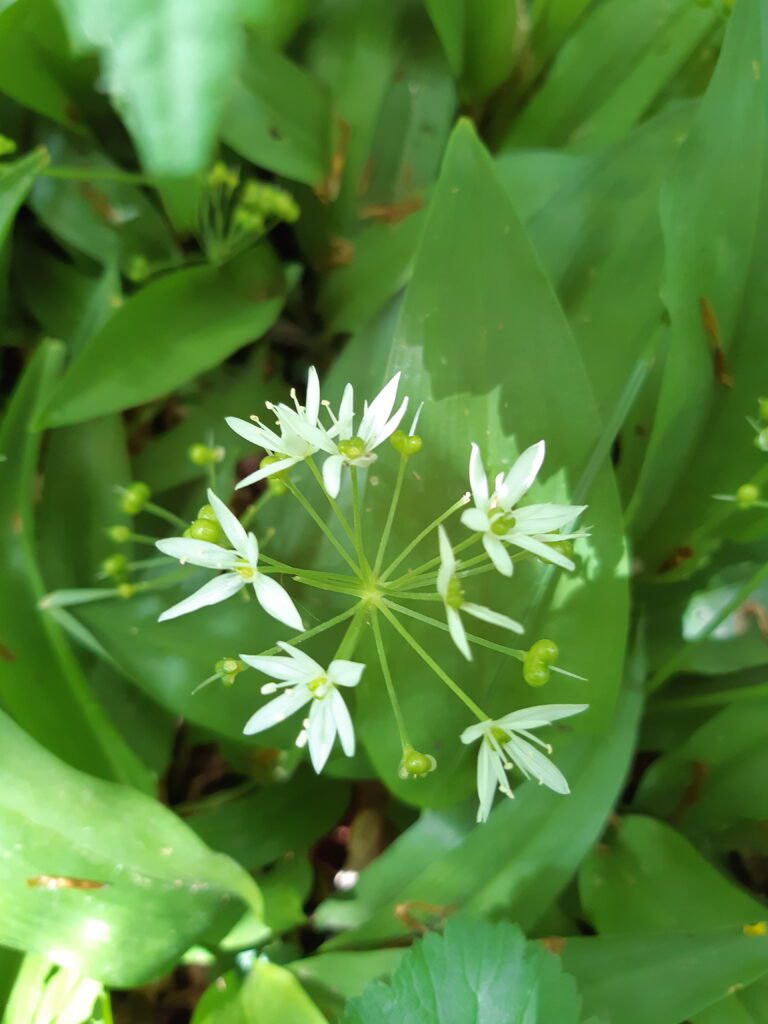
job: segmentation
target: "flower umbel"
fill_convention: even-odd
[[[244,729],[246,736],[259,733],[281,722],[309,703],[311,707],[305,723],[306,737],[313,766],[318,774],[322,770],[332,750],[337,733],[345,755],[352,756],[355,750],[355,739],[353,725],[346,705],[337,688],[357,686],[365,668],[364,664],[345,660],[333,660],[326,669],[301,651],[281,641],[278,645],[288,656],[259,656],[241,655],[241,660],[266,675],[282,681],[269,683],[262,687],[262,694],[284,691],[257,711],[247,722]],[[304,742],[303,732],[297,742]]]
[[[505,545],[511,544],[570,571],[575,568],[574,562],[550,545],[587,535],[582,530],[563,534],[559,531],[574,520],[587,507],[546,503],[517,508],[517,504],[533,484],[541,468],[545,455],[545,442],[542,440],[525,450],[506,474],[497,474],[493,495],[489,493],[488,481],[479,448],[476,444],[472,445],[469,467],[470,486],[475,506],[462,514],[461,521],[469,529],[482,534],[483,544],[496,569],[505,576],[512,576],[513,564]]]
[[[518,768],[526,778],[532,777],[555,792],[565,795],[570,792],[567,781],[559,770],[534,744],[551,754],[551,747],[532,734],[530,730],[549,725],[554,721],[580,713],[588,708],[586,704],[554,704],[527,708],[513,712],[497,720],[488,720],[469,727],[461,733],[461,741],[467,745],[481,739],[477,770],[477,789],[479,801],[477,821],[482,823],[488,819],[496,790],[511,798],[513,794],[510,788],[506,773],[514,767]]]
[[[157,541],[156,547],[164,553],[179,560],[183,564],[188,564],[225,571],[204,585],[194,593],[161,614],[158,621],[164,621],[225,600],[249,584],[253,586],[257,600],[267,614],[295,629],[303,629],[302,620],[289,594],[278,582],[259,570],[259,545],[254,534],[246,532],[238,520],[222,501],[209,488],[207,497],[232,548],[226,548],[211,542],[185,537],[176,537]]]

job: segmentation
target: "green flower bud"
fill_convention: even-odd
[[[398,770],[398,774],[401,779],[422,779],[436,769],[437,763],[436,759],[431,755],[419,752],[409,745],[404,748]]]
[[[508,733],[505,730],[498,726],[493,726],[490,731],[494,739],[501,745],[509,741],[510,737]]]
[[[390,437],[390,444],[400,455],[408,457],[419,453],[422,447],[422,438],[418,435],[409,435],[401,430],[396,430]]]
[[[230,657],[225,657],[216,662],[214,669],[216,675],[218,675],[224,685],[229,686],[233,685],[237,677],[246,667],[244,663],[238,659]]]
[[[364,441],[359,437],[357,436],[338,442],[338,450],[345,458],[351,461],[359,458],[363,456],[366,450]]]
[[[551,672],[548,665],[542,659],[534,657],[526,656],[523,666],[523,676],[527,684],[533,687],[539,687],[545,685],[549,680]]]
[[[282,472],[266,478],[267,490],[276,497],[282,496],[288,492],[288,487],[281,477],[283,476]]]
[[[139,283],[147,279],[150,273],[150,266],[148,260],[142,254],[138,254],[131,257],[126,273],[129,280],[134,283]]]
[[[223,187],[233,192],[237,187],[239,182],[239,174],[236,169],[230,168],[222,161],[216,161],[208,175],[207,182],[210,188]]]
[[[573,559],[574,555],[574,548],[573,541],[569,540],[563,540],[561,541],[554,542],[549,545],[553,550],[557,551],[569,559]]]
[[[516,518],[511,513],[499,515],[495,517],[491,525],[491,532],[497,536],[504,536],[512,530],[516,524]]]
[[[131,540],[131,531],[126,525],[114,525],[108,529],[107,533],[110,539],[115,543],[121,544],[126,543]]]
[[[272,203],[272,210],[273,214],[286,223],[294,223],[299,219],[300,213],[298,205],[293,197],[288,193],[282,190],[276,190]]]
[[[768,451],[768,426],[759,431],[755,438],[754,443],[761,451]]]
[[[225,541],[225,536],[218,521],[207,519],[197,519],[185,530],[185,535],[193,539],[204,541],[215,544],[220,544]]]
[[[457,610],[461,608],[464,602],[464,591],[459,580],[454,576],[449,582],[445,599],[445,603],[449,607]]]
[[[527,656],[533,660],[537,659],[551,665],[557,661],[559,654],[559,650],[556,644],[552,640],[543,638],[535,642],[528,651]]]
[[[127,582],[123,582],[118,585],[117,590],[118,596],[122,599],[129,599],[135,594],[135,586]]]
[[[121,505],[122,510],[126,515],[134,516],[140,513],[143,509],[151,496],[151,491],[147,484],[142,482],[135,482],[128,488],[123,495]]]
[[[218,522],[218,518],[211,504],[204,504],[198,511],[196,519],[211,520],[209,521]]]
[[[115,580],[120,580],[126,575],[128,567],[128,560],[125,554],[121,553],[113,553],[103,560],[101,564],[101,569],[104,575]]]
[[[7,136],[0,134],[0,157],[1,157],[15,153],[17,149],[17,144]]]
[[[761,495],[760,488],[756,485],[751,483],[747,483],[740,486],[737,490],[735,495],[737,504],[740,509],[748,509],[754,505],[760,499]]]
[[[223,448],[219,447],[213,447],[200,443],[195,443],[190,446],[187,453],[190,461],[197,466],[206,466],[220,462],[223,460],[225,452]]]
[[[265,227],[264,217],[261,213],[243,206],[239,206],[235,208],[233,216],[234,223],[245,231],[254,234],[259,234],[263,232]]]
[[[276,464],[288,458],[282,454],[276,453],[274,454],[265,456],[260,463],[260,468],[265,468]],[[266,478],[268,482],[273,481],[277,481],[287,476],[288,472],[288,468],[272,474]]]

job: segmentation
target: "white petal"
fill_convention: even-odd
[[[360,437],[367,441],[374,439],[376,435],[384,426],[389,418],[397,396],[397,391],[401,374],[397,372],[379,392],[370,404],[366,406],[360,425],[359,432]]]
[[[399,408],[390,419],[377,429],[371,441],[370,447],[375,448],[388,438],[397,429],[405,414],[409,402],[408,398],[404,398]]]
[[[566,796],[570,791],[567,781],[558,768],[541,752],[532,745],[519,737],[513,736],[504,745],[504,749],[509,755],[511,759],[526,775],[532,776],[549,789]]]
[[[467,660],[472,660],[472,656],[461,619],[458,610],[448,607],[446,609],[447,621],[450,635],[455,645]]]
[[[249,486],[284,470],[288,469],[297,464],[300,460],[294,457],[290,457],[260,468],[247,476],[237,483],[236,489],[240,489]]]
[[[495,726],[496,722],[489,719],[475,724],[466,728],[460,735],[461,742],[465,744],[470,744],[474,742],[485,735],[487,731]]]
[[[483,464],[482,457],[478,444],[472,443],[469,465],[469,481],[475,504],[482,512],[488,509],[489,499],[487,475]]]
[[[455,574],[456,566],[456,559],[449,539],[447,533],[442,525],[438,527],[439,547],[439,551],[441,563],[441,569],[447,570],[452,577]]]
[[[409,430],[409,436],[413,436],[415,434],[424,404],[423,400],[419,405]]]
[[[256,571],[258,566],[259,556],[259,547],[257,537],[252,533],[248,533],[245,552],[246,559],[253,570]]]
[[[487,514],[482,510],[478,508],[471,508],[464,511],[461,516],[460,520],[463,525],[474,532],[478,532],[482,533],[488,530],[490,525]]]
[[[240,654],[240,659],[253,668],[271,678],[296,683],[307,682],[316,677],[314,672],[307,672],[291,658],[278,656],[258,655],[248,655]]]
[[[476,618],[512,631],[521,634],[525,631],[522,625],[509,617],[483,606],[465,602],[462,606],[462,610]]]
[[[504,537],[508,542],[532,553],[545,560],[553,563],[567,570],[572,570],[576,567],[574,562],[536,538],[513,532]]]
[[[483,822],[487,821],[491,811],[497,786],[497,773],[493,762],[498,760],[498,755],[483,740],[478,754],[477,777],[477,789],[479,804],[476,822]]]
[[[156,546],[161,552],[187,564],[216,569],[232,569],[239,560],[237,553],[208,542],[191,538],[176,537],[157,541]]]
[[[502,507],[509,511],[529,489],[533,483],[542,465],[545,455],[545,442],[542,440],[526,449],[518,458],[505,477],[499,496]]]
[[[527,506],[515,510],[514,516],[516,521],[515,529],[532,534],[539,534],[559,530],[573,521],[585,510],[587,506],[566,505],[550,503],[542,503]]]
[[[495,568],[504,576],[509,577],[513,575],[513,562],[504,544],[498,536],[487,532],[483,537],[483,545]]]
[[[320,700],[314,700],[310,711],[308,729],[308,743],[311,760],[316,773],[320,773],[325,765],[332,749],[336,733],[336,726],[332,706],[327,698]]]
[[[335,660],[330,663],[327,675],[328,681],[337,686],[354,687],[359,683],[366,664],[343,660]]]
[[[305,415],[311,425],[316,425],[318,419],[320,404],[320,388],[318,375],[314,366],[309,368],[306,393]]]
[[[333,688],[325,699],[331,703],[331,709],[335,722],[335,728],[340,740],[343,751],[348,756],[353,756],[355,752],[355,733],[349,711],[341,695]]]
[[[300,615],[287,591],[275,580],[259,573],[254,580],[253,584],[257,599],[264,610],[274,618],[294,629],[303,630],[304,628]]]
[[[268,428],[236,417],[226,417],[226,422],[231,429],[246,440],[273,453],[279,451],[280,439],[278,435]]]
[[[213,508],[222,530],[233,547],[241,556],[246,557],[247,534],[238,519],[210,488],[207,492],[208,500]]]
[[[302,671],[306,673],[308,679],[313,679],[326,674],[324,668],[320,664],[299,648],[284,641],[278,641],[276,645],[289,654],[295,664],[300,667]]]
[[[224,601],[244,587],[244,580],[236,573],[226,573],[209,581],[190,596],[168,609],[160,615],[158,621],[166,621],[205,607]]]
[[[335,499],[338,495],[340,490],[341,474],[343,463],[343,458],[339,455],[332,455],[324,461],[322,469],[323,480],[327,491]]]
[[[578,714],[586,710],[589,705],[585,704],[552,704],[548,705],[533,706],[513,712],[497,720],[495,724],[504,729],[532,729],[547,725],[554,721]]]
[[[251,735],[264,731],[280,723],[289,717],[311,700],[312,696],[305,687],[298,686],[294,689],[285,691],[262,707],[249,719],[244,728],[244,734]]]

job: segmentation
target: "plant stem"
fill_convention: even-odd
[[[691,650],[703,643],[715,630],[726,619],[748,599],[753,592],[768,576],[768,563],[766,563],[740,588],[733,597],[710,621],[700,634],[690,641],[682,645],[654,674],[648,683],[647,692],[652,694],[661,687],[674,673],[685,660]]]
[[[345,621],[358,612],[360,605],[358,603],[336,616],[291,638],[288,642],[292,645],[298,645]],[[280,653],[281,648],[275,646],[260,652],[258,656],[267,656]]]
[[[371,571],[364,548],[360,502],[359,485],[356,467],[351,467],[352,494],[353,496],[353,516],[355,540],[355,547],[360,565],[365,575],[371,578]]]
[[[189,523],[180,517],[166,509],[152,502],[146,502],[144,506],[144,510],[155,516],[184,531],[188,528]]]
[[[404,719],[389,668],[381,633],[380,624],[375,610],[371,621],[378,655],[388,694],[395,718],[401,743],[403,750],[410,745]]]
[[[301,575],[296,575],[291,578],[296,582],[311,588],[341,594],[348,596],[360,597],[360,590],[352,587],[343,587],[331,581],[322,581]]]
[[[241,517],[241,524],[246,530],[255,516],[273,496],[273,492],[267,488],[254,502],[250,504]]]
[[[385,553],[399,500],[403,482],[407,460],[407,456],[401,455],[396,482],[389,509],[387,518],[376,556],[373,572],[375,578],[379,574]]]
[[[418,642],[398,620],[386,606],[381,606],[382,613],[394,628],[431,669],[472,712],[481,721],[487,721],[489,717],[479,707],[442,668],[421,646]]]
[[[355,540],[353,531],[335,499],[326,490],[322,475],[311,457],[309,457],[305,460],[334,513],[338,519],[350,542],[354,544]]]
[[[285,484],[291,494],[295,497],[343,558],[352,569],[357,577],[362,579],[362,573],[349,554],[326,523],[310,503],[299,490],[296,484],[286,479]]]
[[[449,632],[448,624],[440,620],[423,614],[394,602],[385,599],[388,607],[402,614],[432,626],[444,632]],[[524,660],[527,652],[523,650],[513,649],[501,644],[496,643],[466,632],[467,639],[478,645],[514,658],[520,661]]]
[[[386,581],[391,574],[425,538],[456,511],[467,503],[467,496],[465,495],[435,519],[426,527],[406,546],[398,557],[387,568],[380,578],[380,582]],[[439,563],[439,558],[431,560],[430,565]]]

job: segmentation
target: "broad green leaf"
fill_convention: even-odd
[[[181,809],[188,825],[211,847],[226,853],[250,870],[264,866],[286,854],[299,854],[332,828],[342,816],[349,797],[348,787],[344,783],[319,777],[307,770],[303,770],[286,782],[276,782],[266,787],[241,793],[234,792],[226,800],[219,794],[209,800]]]
[[[326,1019],[304,992],[292,974],[282,967],[264,960],[256,960],[242,983],[234,972],[219,978],[204,995],[197,1007],[192,1019],[192,1024],[249,1024],[260,1019],[266,1021],[284,1021],[289,1024],[325,1024]]]
[[[81,49],[99,49],[110,96],[121,112],[146,166],[155,174],[178,178],[202,170],[211,156],[222,106],[240,55],[239,0],[222,0],[214,5],[202,0],[131,0],[116,4],[105,4],[98,0],[57,0],[74,43]]]
[[[693,1019],[693,1024],[766,1024],[768,1020],[768,980],[762,980],[743,989],[737,989],[729,994],[724,1000],[711,1006]]]
[[[279,264],[268,247],[262,246],[221,267],[203,266],[174,271],[148,284],[128,299],[74,361],[53,396],[45,416],[46,423],[58,426],[79,422],[158,398],[204,371],[263,334],[277,317],[282,305],[285,287]]]
[[[630,816],[618,819],[606,840],[587,857],[580,869],[579,886],[582,903],[591,922],[599,934],[674,931],[711,928],[760,920],[764,913],[764,907],[720,873],[681,835],[664,823],[643,816]]]
[[[768,94],[761,68],[768,64],[768,12],[759,0],[746,0],[733,10],[720,59],[689,134],[662,191],[661,214],[667,255],[662,295],[671,320],[670,344],[647,457],[629,512],[636,534],[646,532],[662,509],[689,458],[713,407],[727,388],[714,349],[719,346],[726,365],[739,325],[763,201],[765,150],[768,137]]]
[[[360,995],[370,982],[392,973],[406,951],[395,947],[352,952],[322,953],[291,962],[287,966],[298,978],[304,987],[311,991],[320,988],[335,996],[341,997],[345,1000]]]
[[[224,140],[231,148],[257,166],[311,186],[319,187],[329,174],[338,127],[334,120],[330,97],[322,84],[294,63],[254,37],[249,43],[248,57],[230,93],[223,118],[221,133]]]
[[[0,317],[5,315],[7,285],[6,281],[9,261],[9,240],[16,215],[34,183],[36,176],[48,164],[48,154],[44,149],[40,148],[16,161],[0,164]]]
[[[209,927],[235,915],[237,898],[259,912],[260,898],[257,887],[243,869],[221,854],[213,854],[171,811],[132,789],[87,776],[67,766],[36,743],[4,715],[0,719],[0,734],[4,754],[0,792],[0,829],[8,856],[0,862],[4,906],[0,919],[0,943],[44,955],[53,962],[113,986],[133,986],[164,973]],[[92,884],[68,886],[66,878]],[[46,876],[66,880],[46,883]]]
[[[405,1024],[419,1024],[429,1018],[448,1024],[558,1024],[577,1024],[581,1020],[580,1001],[573,979],[561,973],[557,960],[540,947],[527,943],[518,929],[506,923],[492,924],[459,918],[448,921],[443,936],[428,934],[405,955],[394,971],[390,982],[375,982],[349,1004],[344,1020],[345,1024],[384,1024],[396,1020]]]
[[[0,640],[3,646],[0,661],[0,702],[18,723],[54,753],[71,764],[101,776],[123,780],[144,780],[145,774],[93,696],[65,638],[56,624],[40,614],[36,605],[45,592],[36,557],[34,538],[33,502],[41,435],[29,432],[29,424],[49,394],[64,355],[62,344],[46,342],[38,351],[18,387],[0,429],[0,450],[8,459],[0,464],[0,551],[4,568],[0,581]]]
[[[550,681],[546,700],[572,702],[586,696],[593,710],[578,727],[599,731],[611,716],[623,664],[626,608],[622,537],[617,498],[609,465],[587,468],[602,431],[584,370],[558,302],[498,181],[488,157],[467,123],[461,123],[454,133],[435,192],[394,341],[383,330],[376,346],[366,345],[336,365],[335,380],[351,379],[371,394],[397,369],[404,370],[403,389],[415,404],[426,401],[419,427],[425,442],[424,466],[410,468],[390,545],[390,558],[413,537],[419,523],[426,523],[458,499],[466,487],[470,442],[479,441],[491,474],[510,465],[519,452],[542,437],[547,441],[547,462],[530,500],[588,500],[585,521],[594,527],[591,541],[577,543],[581,571],[559,580],[532,564],[523,564],[510,582],[485,575],[471,590],[473,600],[496,607],[502,601],[508,613],[524,621],[528,637],[553,636],[570,668],[590,678],[588,693],[572,682]],[[361,735],[375,766],[398,795],[420,803],[447,802],[473,786],[474,751],[460,750],[458,735],[468,723],[465,711],[384,624],[393,672],[417,749],[436,752],[442,768],[416,786],[397,779],[397,741],[385,689],[381,683],[360,688],[357,697]],[[478,651],[471,675],[471,696],[490,714],[504,713],[532,701],[517,664]],[[414,634],[455,678],[467,680],[466,663],[442,634],[416,624]],[[380,534],[387,503],[376,496],[391,487],[392,471],[383,457],[376,467],[377,487],[369,486],[365,497],[366,527],[374,538]],[[436,554],[434,537],[413,555],[420,562]],[[463,528],[451,521],[447,530],[455,543],[466,535]]]
[[[768,938],[743,935],[741,928],[724,928],[663,933],[566,939],[562,956],[564,969],[575,977],[586,1011],[622,1024],[680,1024],[725,997],[730,992],[759,979],[768,973]]]
[[[249,26],[253,28],[258,37],[265,40],[268,44],[278,49],[282,48],[306,18],[311,8],[310,0],[240,0],[241,15]]]
[[[527,928],[535,925],[570,879],[581,859],[597,840],[618,797],[629,766],[640,702],[631,692],[625,696],[607,737],[595,744],[593,737],[579,737],[559,757],[560,766],[570,780],[572,794],[561,801],[531,781],[517,788],[515,799],[496,808],[485,826],[473,826],[473,807],[425,814],[362,873],[353,901],[327,900],[314,915],[320,927],[354,929],[325,943],[328,949],[389,941],[409,935],[409,927],[393,913],[397,905],[431,905],[439,909],[459,907],[494,916],[502,911]]]

